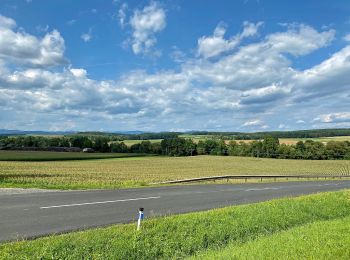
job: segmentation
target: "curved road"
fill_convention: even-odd
[[[99,226],[103,226],[118,223],[126,223],[136,221],[139,207],[145,207],[145,217],[173,214],[204,210],[232,205],[244,204],[284,197],[301,195],[327,191],[333,191],[350,188],[350,180],[343,180],[339,181],[313,181],[258,184],[239,184],[231,185],[225,184],[217,185],[213,184],[205,185],[189,185],[119,190],[65,191],[39,192],[20,194],[0,193],[0,241],[4,241],[36,237],[54,233],[59,233]]]

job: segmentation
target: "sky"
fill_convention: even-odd
[[[212,131],[238,131],[245,132],[350,127],[350,0],[275,1],[271,0],[168,0],[162,1],[84,0],[0,0],[0,129],[67,131],[126,131],[137,130],[150,132],[203,130]]]

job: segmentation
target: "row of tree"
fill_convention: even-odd
[[[73,136],[54,137],[32,136],[20,136],[0,137],[0,149],[13,149],[34,148],[37,150],[41,148],[46,149],[52,147],[64,147],[91,148],[99,152],[141,153],[158,154],[172,156],[216,155],[246,156],[257,157],[292,159],[313,159],[317,160],[332,159],[350,159],[350,142],[346,141],[342,142],[336,141],[331,141],[326,144],[309,140],[304,142],[300,141],[293,145],[280,144],[278,138],[271,136],[266,136],[262,141],[258,140],[249,142],[226,141],[220,138],[214,139],[209,139],[195,143],[192,139],[175,137],[171,138],[165,138],[160,142],[142,141],[129,147],[122,141],[111,141],[110,137],[100,136],[88,136],[77,135]]]
[[[162,143],[152,143],[149,141],[143,141],[139,144],[131,145],[129,152],[149,153],[160,154],[172,156],[214,155],[244,156],[268,158],[291,159],[311,159],[315,160],[338,159],[350,159],[350,142],[346,141],[342,142],[336,141],[332,141],[325,144],[309,140],[304,142],[300,141],[293,145],[280,144],[278,139],[271,136],[267,136],[262,141],[242,142],[231,141],[228,143],[221,139],[209,139],[196,143],[189,139],[179,138],[165,139],[160,142]],[[125,152],[128,148],[124,145]],[[123,143],[119,143],[121,147]],[[118,152],[122,152],[122,150],[118,150]]]
[[[40,136],[4,136],[0,137],[0,149],[11,149],[34,148],[71,147],[82,148],[91,148],[96,151],[103,152],[110,152],[110,147],[109,143],[111,138],[100,136],[81,136],[77,135],[75,136],[64,136],[60,137]]]
[[[323,137],[346,136],[350,136],[350,129],[345,129],[316,129],[308,130],[286,131],[280,131],[258,132],[253,133],[231,132],[220,132],[198,131],[190,133],[196,135],[204,135],[219,136],[227,140],[259,140],[263,139],[268,136],[272,136],[276,138],[316,138]]]

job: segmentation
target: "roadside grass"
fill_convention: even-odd
[[[60,152],[38,151],[0,151],[0,161],[55,161],[78,160],[89,160],[94,159],[117,158],[122,158],[135,157],[146,156],[146,155],[131,153],[94,153],[72,152]]]
[[[242,244],[231,244],[222,250],[211,250],[189,259],[200,259],[204,260],[219,259],[350,259],[350,216],[343,219],[324,221],[319,221],[307,224],[304,226],[292,228],[292,229],[256,239]]]
[[[172,157],[153,156],[152,157],[140,157],[88,160],[62,161],[0,161],[0,187],[44,188],[57,189],[120,188],[145,186],[151,183],[181,179],[220,175],[251,174],[295,174],[340,175],[349,174],[350,164],[350,160],[326,160],[322,161],[302,160],[290,160],[244,157],[218,156]]]
[[[209,252],[205,250],[217,250],[222,249],[229,245],[248,245],[245,250],[249,251],[249,243],[259,242],[262,237],[268,239],[270,235],[283,231],[318,221],[336,220],[350,216],[350,190],[337,192],[323,193],[300,197],[274,200],[260,203],[230,207],[201,212],[145,220],[141,231],[137,233],[135,224],[117,225],[106,228],[102,228],[42,238],[30,241],[22,241],[7,243],[0,245],[0,259],[177,259]],[[299,231],[292,231],[292,237],[300,245],[305,237],[297,235]],[[339,237],[338,245],[344,245],[349,239]],[[325,236],[324,240],[333,243],[333,237]],[[278,243],[279,234],[270,244]],[[349,225],[347,221],[343,230],[346,231]],[[339,256],[344,257],[343,253],[338,250]],[[338,233],[343,231],[335,227]],[[297,259],[291,254],[292,259]],[[337,222],[335,226],[340,226]]]

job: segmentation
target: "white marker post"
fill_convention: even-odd
[[[141,227],[141,222],[144,218],[144,212],[143,214],[144,208],[140,208],[139,211],[139,215],[137,227],[137,231],[139,231]]]

